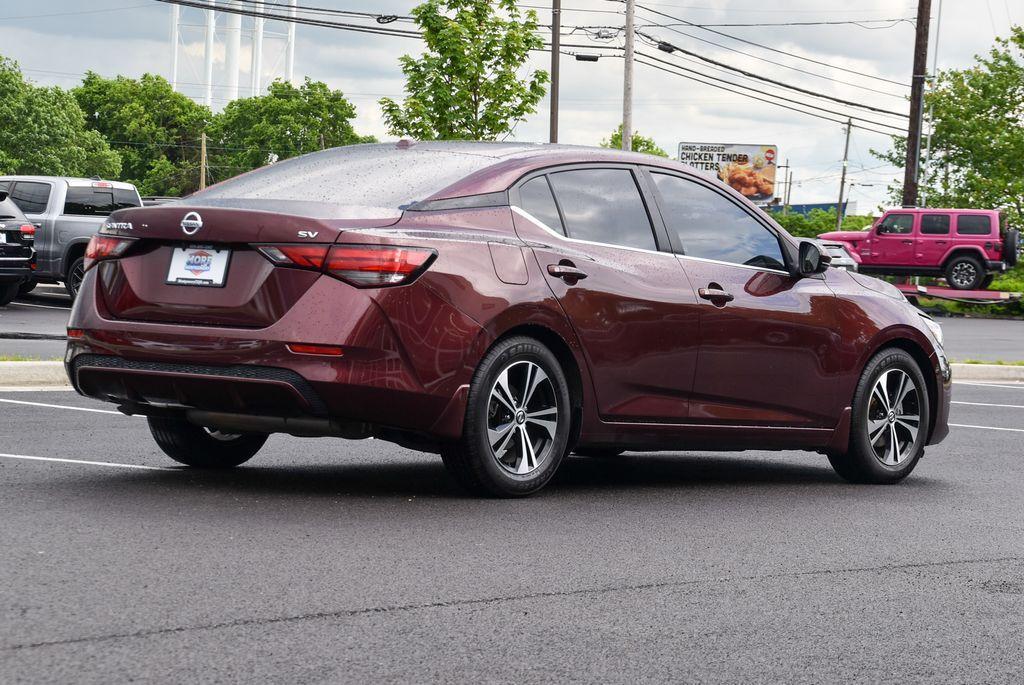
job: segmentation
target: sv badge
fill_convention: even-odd
[[[303,230],[298,232],[298,237],[301,238],[314,239],[319,235],[319,231],[309,231]]]

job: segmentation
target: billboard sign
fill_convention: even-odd
[[[777,147],[772,145],[717,144],[705,143],[680,142],[678,150],[679,160],[726,183],[752,201],[759,203],[770,203],[774,196],[777,165]]]

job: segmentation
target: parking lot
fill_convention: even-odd
[[[1024,662],[1024,462],[1024,385],[963,383],[955,385],[952,432],[901,486],[853,486],[840,482],[822,456],[798,453],[666,453],[605,460],[571,458],[548,490],[526,501],[469,499],[456,489],[437,459],[378,442],[274,437],[250,464],[225,474],[177,469],[151,442],[145,422],[65,391],[0,392],[0,482],[1,610],[0,669],[8,682],[225,681],[538,681],[542,680],[679,681],[933,680],[1015,682]]]

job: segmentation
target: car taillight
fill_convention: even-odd
[[[257,245],[257,249],[274,265],[320,271],[360,288],[382,287],[406,284],[415,279],[429,264],[436,254],[432,249],[385,246],[306,244],[280,244],[276,245]]]
[[[433,250],[421,248],[354,245],[335,245],[330,250],[324,268],[325,272],[354,286],[362,288],[391,286],[409,283],[425,270],[436,254]]]
[[[327,256],[330,245],[263,245],[256,248],[276,265],[285,266],[292,266],[300,268],[318,270],[322,269],[325,260]]]
[[[122,256],[135,239],[114,237],[96,234],[92,237],[86,249],[84,260],[84,270],[88,270],[96,263],[103,260],[114,259]]]
[[[23,242],[29,242],[34,241],[36,232],[36,227],[31,224],[27,224],[19,226],[19,228]]]

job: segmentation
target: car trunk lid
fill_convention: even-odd
[[[258,248],[268,245],[300,245],[333,244],[345,230],[392,225],[399,217],[362,212],[362,217],[329,220],[234,207],[193,207],[182,204],[118,211],[105,222],[102,234],[132,239],[123,256],[96,264],[100,295],[109,312],[116,318],[150,322],[259,328],[269,326],[281,318],[321,276],[314,271],[275,266]]]

